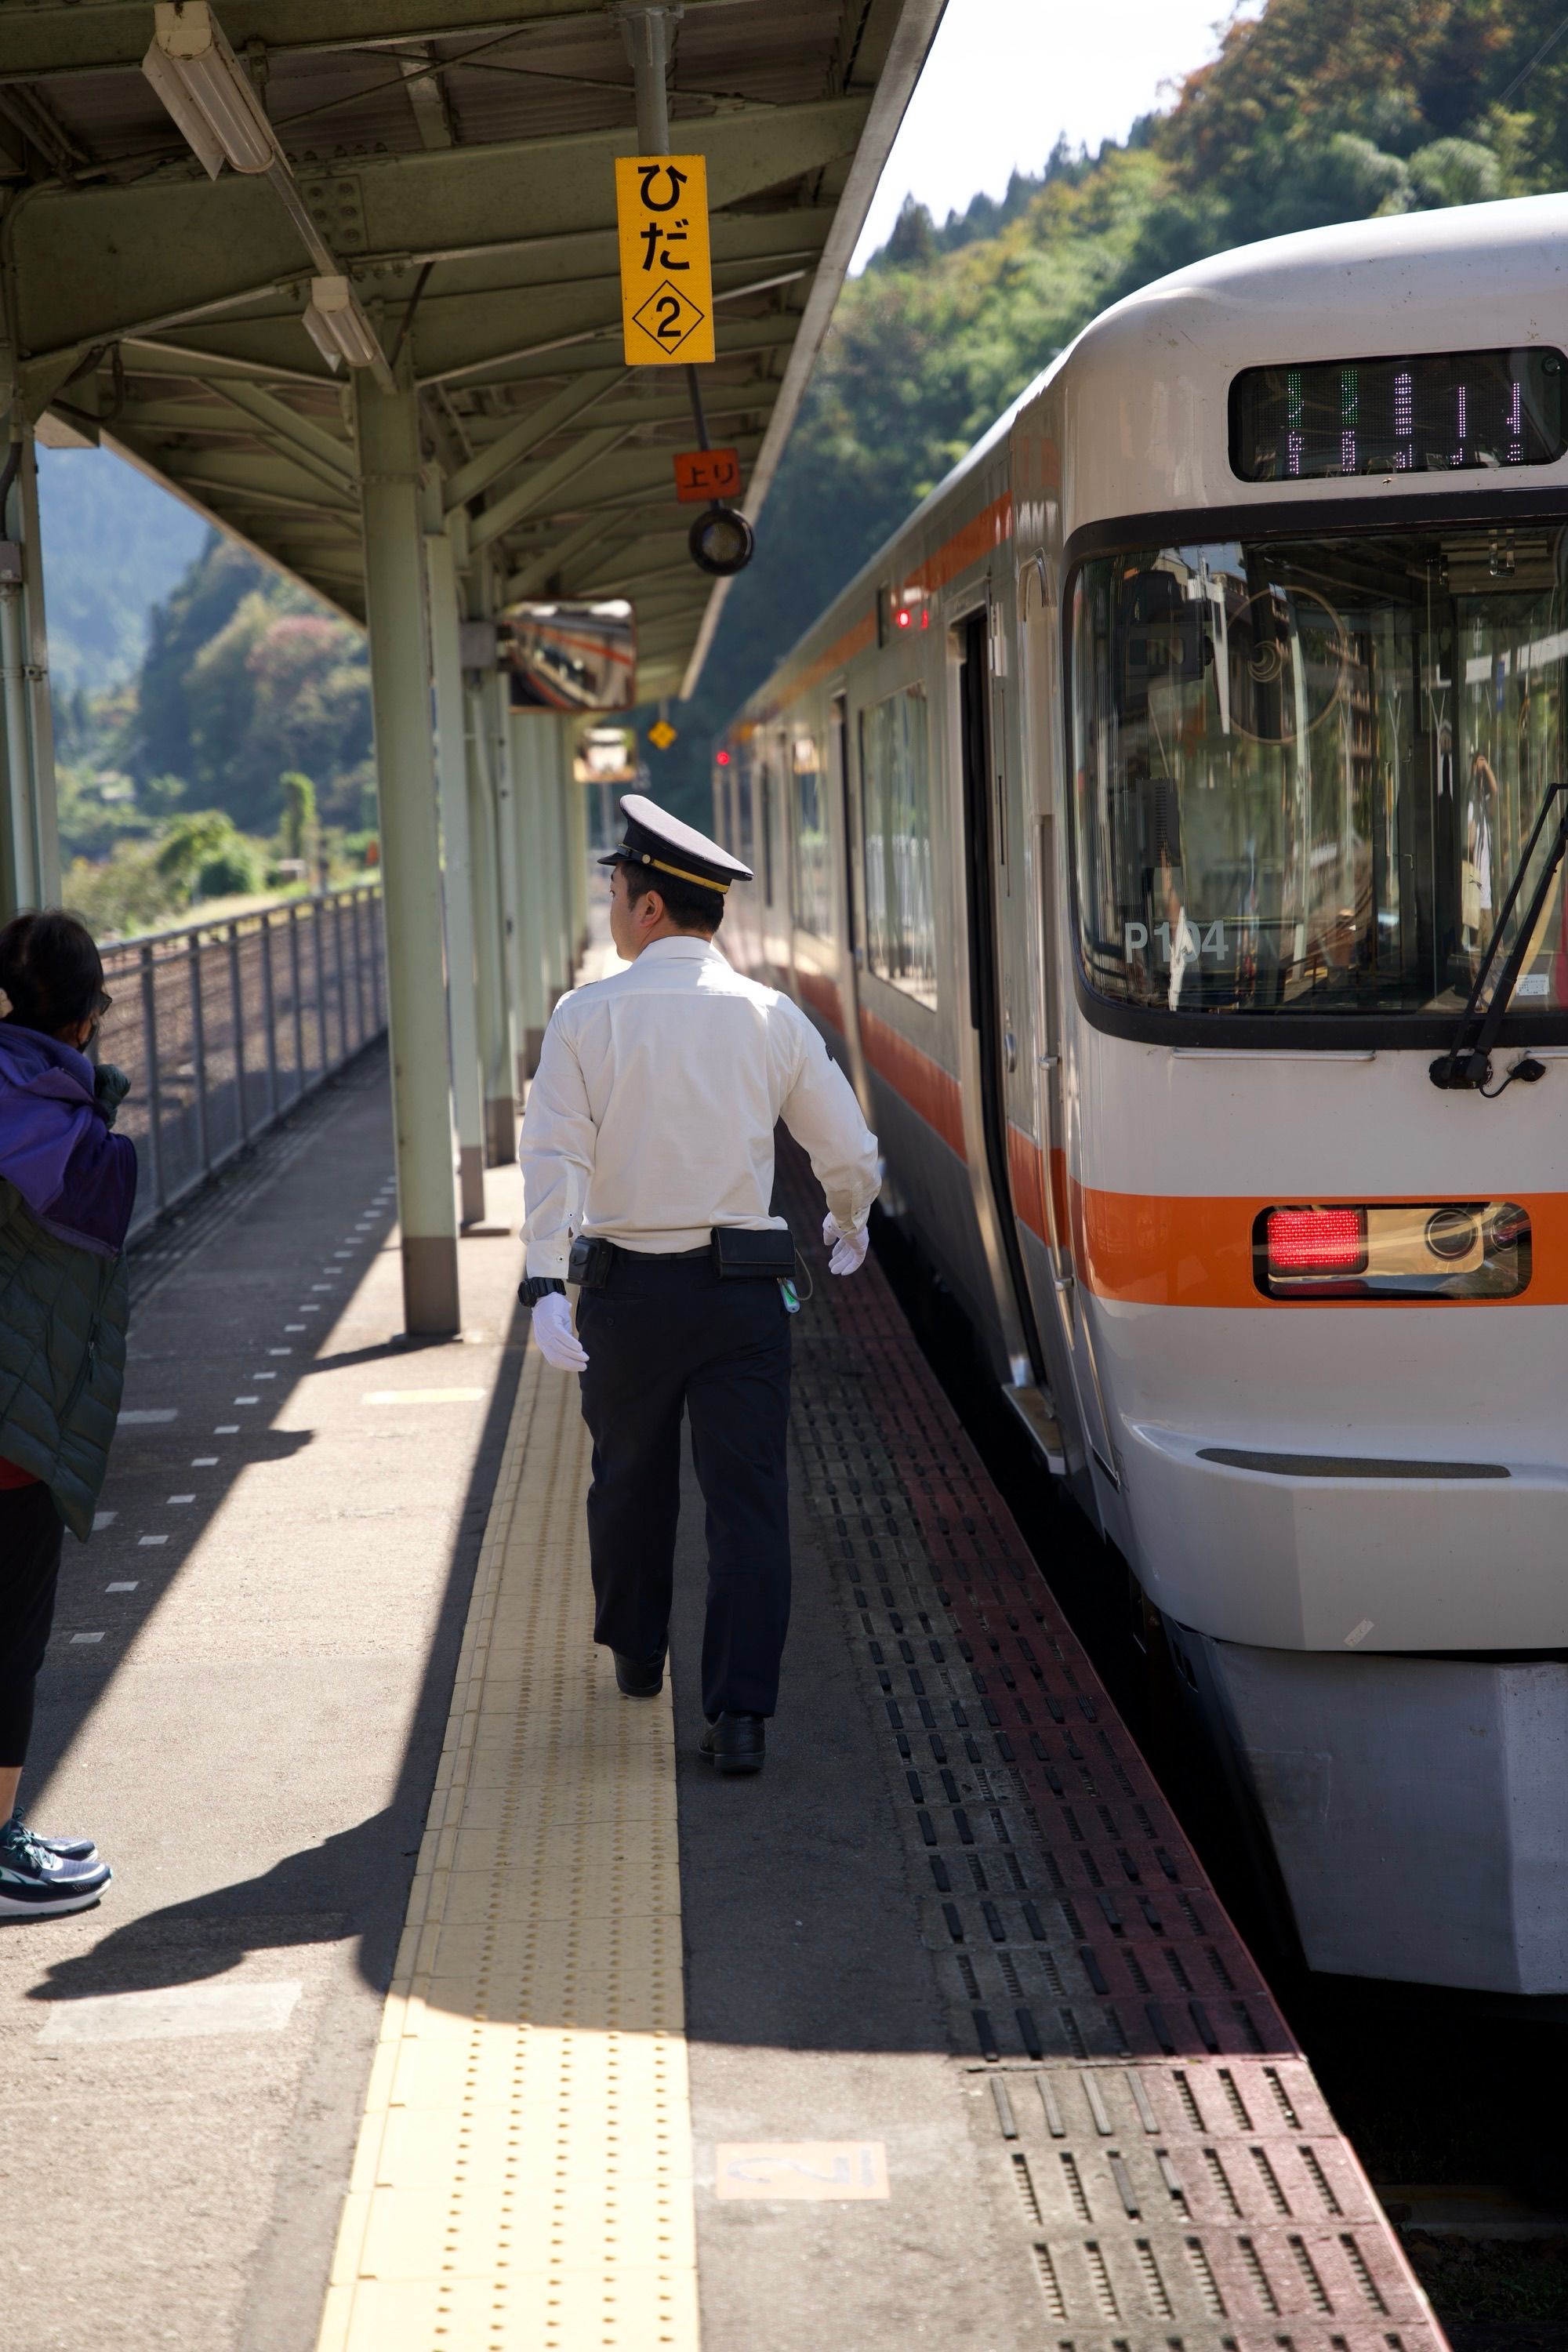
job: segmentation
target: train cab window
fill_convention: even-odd
[[[792,732],[790,742],[794,791],[793,884],[795,921],[799,927],[819,937],[830,938],[834,932],[832,879],[825,784],[817,740],[814,733],[797,726]]]
[[[867,961],[870,971],[934,1009],[936,1002],[936,964],[927,701],[923,688],[912,685],[860,713],[860,756]]]
[[[1467,1001],[1546,791],[1568,768],[1568,531],[1557,525],[1505,530],[1481,528],[1153,548],[1081,564],[1070,587],[1074,862],[1079,961],[1091,1001],[1179,1014],[1458,1015]],[[1568,1011],[1568,905],[1560,871],[1528,943],[1510,1010],[1515,1016]],[[1546,856],[1555,826],[1546,825],[1534,857]],[[1530,905],[1534,866],[1516,905]]]

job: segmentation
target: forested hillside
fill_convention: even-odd
[[[760,523],[758,558],[732,589],[698,697],[675,712],[681,738],[670,754],[650,753],[656,790],[698,818],[708,804],[708,756],[723,721],[885,538],[1014,398],[1101,308],[1172,269],[1239,243],[1338,221],[1537,192],[1568,185],[1568,26],[1562,0],[1271,0],[1262,16],[1229,28],[1216,62],[1188,78],[1173,107],[1090,159],[1056,152],[1039,182],[1016,182],[1005,202],[937,226],[921,206],[908,206],[889,246],[841,297],[820,366]]]
[[[172,588],[207,535],[201,518],[129,465],[103,451],[44,449],[39,451],[39,492],[46,560],[51,673],[58,693],[99,692],[135,673],[146,647],[151,605]]]
[[[313,879],[323,860],[340,869],[363,853],[376,824],[367,663],[361,633],[237,543],[208,530],[193,559],[140,624],[146,649],[128,681],[55,692],[60,828],[68,899],[103,931],[122,932],[179,916],[195,898],[246,896],[281,880]]]

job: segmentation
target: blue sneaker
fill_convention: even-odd
[[[90,1860],[62,1857],[14,1818],[0,1829],[0,1916],[41,1916],[72,1912],[95,1905],[111,1880],[111,1870],[95,1853]]]
[[[63,1861],[86,1862],[95,1859],[98,1853],[96,1843],[91,1839],[50,1837],[32,1832],[33,1842]],[[20,1815],[13,1815],[13,1824],[19,1829],[23,1827]]]

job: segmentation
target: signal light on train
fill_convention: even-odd
[[[731,762],[731,754],[727,750],[720,749],[716,754],[716,764],[721,767],[727,767]]]
[[[1267,1246],[1269,1274],[1342,1276],[1361,1273],[1366,1263],[1366,1217],[1364,1210],[1357,1207],[1275,1209],[1267,1219]]]

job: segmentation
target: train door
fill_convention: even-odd
[[[970,1021],[977,1055],[979,1108],[985,1176],[988,1180],[990,1236],[1002,1263],[994,1267],[1014,1391],[1034,1393],[1044,1376],[1044,1362],[1019,1243],[1008,1160],[1006,1086],[1009,1058],[1017,1055],[1016,1039],[1008,1033],[1000,983],[997,873],[1005,806],[992,727],[988,608],[981,608],[958,625],[958,696]],[[1041,1435],[1054,1454],[1042,1420]]]
[[[850,1077],[869,1124],[872,1115],[869,1084],[860,1041],[858,983],[861,941],[859,903],[860,848],[851,762],[847,696],[841,692],[831,698],[829,737],[830,794],[840,829],[842,851],[837,879],[836,927],[844,950],[839,960],[839,982]]]
[[[1044,557],[1037,557],[1021,573],[1019,585],[1021,732],[1033,824],[1030,886],[1035,971],[1034,1026],[1036,1118],[1043,1160],[1039,1203],[1044,1227],[1044,1251],[1027,1254],[1036,1308],[1064,1433],[1068,1476],[1089,1518],[1102,1516],[1085,1458],[1086,1446],[1112,1487],[1117,1480],[1089,1332],[1078,1293],[1068,1210],[1069,1141],[1064,1086],[1064,971],[1058,917],[1058,859],[1056,654],[1057,604],[1047,592]]]

